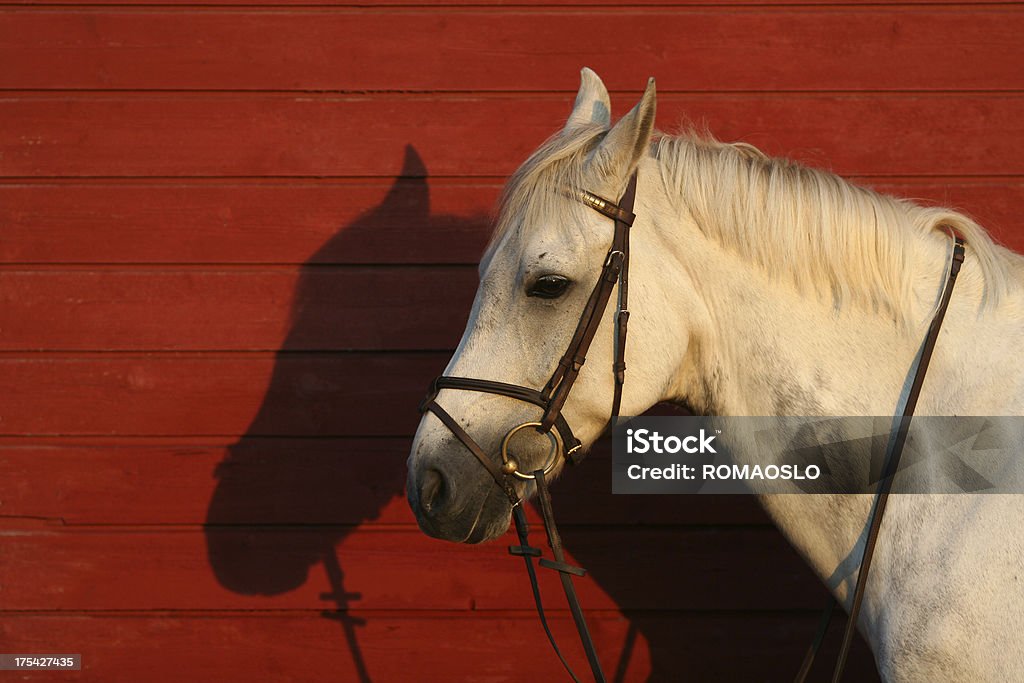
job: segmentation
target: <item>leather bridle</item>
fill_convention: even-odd
[[[569,344],[550,378],[542,390],[495,381],[453,376],[439,376],[433,380],[427,396],[420,406],[420,413],[431,412],[472,452],[515,506],[521,501],[510,478],[535,479],[535,475],[521,471],[519,462],[508,452],[512,437],[521,430],[532,427],[552,440],[552,449],[542,469],[545,476],[553,470],[560,454],[574,464],[582,460],[582,443],[576,438],[561,411],[580,372],[615,287],[619,288],[615,317],[614,394],[609,423],[618,416],[626,368],[624,361],[628,319],[629,230],[636,216],[632,213],[638,176],[635,171],[630,178],[623,196],[617,204],[588,192],[580,193],[578,200],[614,221],[614,234],[599,277],[585,306]],[[436,400],[441,389],[466,390],[500,395],[536,405],[544,411],[539,421],[521,423],[507,432],[501,445],[502,465],[498,465]]]
[[[614,234],[598,279],[590,295],[565,352],[542,390],[494,381],[442,375],[434,379],[419,412],[432,412],[479,461],[510,500],[520,545],[509,547],[509,552],[524,559],[541,623],[552,647],[574,681],[579,681],[559,650],[546,620],[532,559],[538,556],[540,565],[558,572],[595,681],[605,683],[605,678],[571,580],[571,576],[584,576],[585,570],[566,563],[554,518],[545,477],[554,469],[560,455],[575,465],[583,459],[582,443],[576,438],[564,417],[562,409],[583,366],[614,289],[618,284],[618,296],[616,304],[613,373],[614,379],[613,400],[608,424],[612,424],[619,413],[626,366],[624,361],[628,321],[629,230],[635,218],[633,211],[638,175],[634,171],[619,202],[615,203],[586,191],[580,193],[576,199],[614,221]],[[441,389],[466,390],[500,395],[536,405],[545,411],[538,422],[525,422],[510,429],[502,440],[500,467],[436,400]],[[540,558],[541,550],[528,544],[528,528],[513,478],[534,480],[546,531],[555,561]],[[518,460],[509,453],[510,442],[517,433],[529,427],[549,436],[553,444],[545,463],[531,473],[521,472]]]
[[[575,198],[614,221],[614,234],[599,277],[586,304],[568,346],[543,390],[496,381],[442,375],[433,380],[419,413],[432,412],[479,461],[510,501],[520,545],[509,546],[509,552],[524,559],[540,621],[553,649],[575,683],[580,682],[556,644],[545,615],[532,558],[537,557],[540,566],[557,571],[596,683],[605,683],[605,678],[570,577],[586,575],[584,569],[567,564],[555,522],[546,479],[561,457],[576,465],[583,459],[582,443],[576,438],[561,411],[580,372],[616,284],[618,289],[614,326],[613,399],[608,426],[613,426],[619,414],[626,367],[624,362],[628,319],[629,230],[633,223],[637,176],[635,170],[617,204],[584,190]],[[904,397],[889,442],[882,474],[869,517],[866,541],[844,636],[832,680],[836,683],[841,679],[865,590],[867,577],[885,508],[931,356],[965,254],[963,237],[954,234],[954,247],[947,280],[922,347],[911,369],[913,376],[909,393]],[[473,391],[504,396],[543,408],[540,420],[521,423],[508,431],[500,444],[501,465],[491,458],[436,400],[442,389]],[[528,544],[528,526],[513,479],[534,480],[553,561],[541,557],[543,551]],[[523,472],[519,461],[508,450],[515,434],[531,428],[551,439],[551,448],[545,462],[531,473]],[[823,641],[836,601],[831,598],[795,681],[803,683]]]

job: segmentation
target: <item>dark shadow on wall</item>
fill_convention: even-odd
[[[289,331],[277,356],[264,400],[246,432],[214,471],[217,483],[208,508],[205,530],[208,559],[219,584],[242,595],[279,595],[303,587],[313,566],[323,565],[331,591],[320,596],[325,603],[324,617],[339,621],[352,655],[359,681],[371,681],[360,648],[357,628],[362,622],[349,614],[361,596],[346,586],[343,551],[335,549],[361,523],[377,518],[386,504],[404,492],[407,439],[292,438],[280,435],[282,416],[293,414],[296,391],[312,381],[303,366],[286,360],[309,348],[309,339],[333,339],[327,350],[345,348],[345,321],[336,321],[338,329],[326,330],[323,312],[340,305],[338,288],[318,286],[313,281],[317,265],[337,262],[341,256],[369,248],[389,226],[401,225],[403,221],[449,229],[482,224],[484,217],[431,216],[425,166],[414,149],[408,146],[401,175],[380,204],[336,232],[306,263],[296,287]],[[315,400],[310,402],[316,434],[343,435],[353,427],[343,423],[346,406],[318,409]],[[343,303],[376,308],[363,291],[349,294],[361,300]],[[352,680],[346,672],[340,679]]]
[[[829,596],[823,585],[770,522],[751,495],[614,495],[610,494],[611,446],[606,436],[579,467],[568,468],[551,487],[561,537],[574,559],[622,609],[629,622],[627,634],[618,652],[611,653],[614,664],[605,670],[609,681],[622,682],[640,659],[640,641],[646,642],[651,670],[648,681],[749,681],[789,683],[796,673],[817,626],[819,613]],[[809,680],[830,680],[846,617],[839,609]],[[875,683],[879,681],[869,647],[858,636],[847,664],[845,680]],[[550,556],[540,524],[534,525],[532,542]],[[565,599],[555,591],[545,596],[547,607],[563,608]],[[582,652],[578,641],[560,643],[564,651]],[[672,414],[669,406],[657,406],[655,414]]]
[[[409,439],[378,440],[401,453],[379,453],[382,457],[364,458],[367,446],[359,446],[361,476],[353,477],[341,439],[278,437],[281,414],[292,414],[293,387],[302,382],[294,363],[281,362],[324,328],[321,312],[338,302],[321,300],[325,289],[312,286],[306,268],[296,288],[291,326],[277,358],[264,400],[246,432],[216,469],[217,485],[209,504],[205,530],[209,562],[218,581],[227,589],[243,595],[281,595],[304,586],[313,567],[323,566],[331,591],[322,595],[325,617],[339,621],[360,681],[371,681],[359,645],[359,620],[350,615],[359,605],[359,587],[346,585],[344,548],[337,547],[360,523],[378,518],[385,505],[403,493]],[[608,679],[621,680],[630,666],[638,639],[648,642],[654,681],[685,680],[789,680],[813,631],[814,615],[804,608],[805,625],[795,629],[793,615],[717,608],[717,600],[726,601],[732,586],[715,586],[714,574],[758,580],[763,547],[709,550],[685,528],[699,526],[703,517],[721,525],[726,504],[664,496],[611,496],[608,485],[607,447],[601,447],[596,458],[572,470],[554,485],[555,504],[568,550],[617,605],[647,605],[650,599],[636,592],[655,573],[655,563],[664,560],[666,545],[675,544],[682,563],[697,555],[700,565],[681,573],[692,577],[710,571],[707,584],[666,586],[668,604],[692,602],[685,597],[688,591],[718,592],[706,601],[716,607],[674,612],[659,611],[657,601],[628,613],[631,627]],[[479,225],[483,218],[431,214],[426,168],[414,149],[409,146],[402,174],[382,203],[339,231],[311,257],[309,264],[337,261],[337,257],[372,243],[376,231],[413,216],[417,224],[441,231],[454,227]],[[640,518],[665,522],[653,531],[637,525],[606,537],[592,522],[595,509],[608,524],[627,525]],[[813,595],[825,594],[795,556],[788,558],[792,569]],[[871,680],[872,668],[854,659],[850,680]],[[738,526],[750,525],[752,502],[739,500]],[[344,424],[318,424],[319,433],[343,434]],[[727,563],[744,563],[747,572],[720,571]],[[560,595],[548,595],[547,605],[562,609]],[[344,415],[345,405],[339,410],[323,410],[325,416]],[[495,643],[495,657],[507,656],[501,644]],[[339,672],[339,680],[351,680],[350,672]],[[542,531],[535,528],[535,544],[541,543]],[[579,643],[565,642],[561,646],[572,651]],[[528,595],[526,576],[518,589]],[[759,660],[775,650],[773,662]],[[530,655],[554,658],[548,651]],[[492,552],[505,553],[496,542]],[[361,302],[372,310],[373,300]]]

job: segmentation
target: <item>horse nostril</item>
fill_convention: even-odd
[[[443,506],[446,490],[446,484],[443,476],[438,470],[431,468],[426,471],[423,476],[420,487],[420,503],[425,513],[429,514],[438,508]]]

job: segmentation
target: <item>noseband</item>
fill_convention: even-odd
[[[510,451],[511,439],[520,431],[531,428],[551,439],[552,448],[541,470],[546,476],[555,468],[561,455],[574,465],[582,460],[582,444],[574,435],[561,411],[581,370],[614,288],[618,284],[618,295],[615,320],[614,393],[609,424],[619,415],[625,372],[625,346],[629,314],[628,307],[629,230],[635,218],[633,211],[638,174],[634,172],[628,182],[625,192],[617,204],[585,191],[578,194],[578,200],[614,221],[614,235],[599,277],[585,306],[569,344],[543,390],[495,381],[453,376],[439,376],[433,380],[427,396],[420,406],[420,412],[432,412],[481,463],[516,507],[521,501],[511,478],[535,480],[535,475],[520,471],[521,464]],[[521,423],[507,432],[501,443],[501,466],[496,463],[436,400],[441,389],[465,390],[500,395],[536,405],[544,411],[539,421]]]

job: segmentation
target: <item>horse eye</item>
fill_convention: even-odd
[[[547,275],[539,278],[528,290],[528,296],[549,299],[557,298],[564,294],[571,282],[569,279],[558,275]]]

